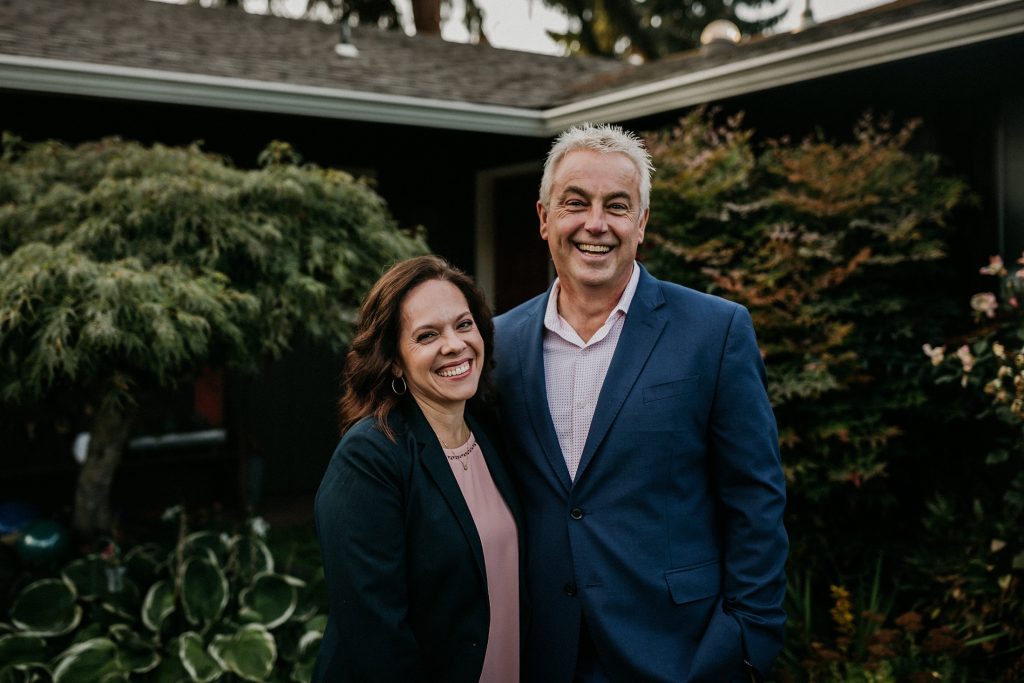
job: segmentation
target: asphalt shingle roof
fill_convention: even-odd
[[[351,40],[359,50],[358,58],[341,57],[333,51],[339,36],[338,27],[317,22],[249,14],[237,9],[208,9],[195,5],[176,5],[146,0],[0,0],[0,54],[224,77],[521,108],[542,108],[564,101],[573,87],[595,76],[631,68],[616,60],[593,58],[567,58],[442,41],[439,37],[407,36],[400,32],[356,27]]]

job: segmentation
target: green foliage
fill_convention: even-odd
[[[796,144],[770,140],[759,154],[737,118],[717,127],[700,111],[682,120],[676,128],[652,137],[650,147],[659,171],[652,189],[652,204],[658,206],[651,219],[645,262],[661,276],[738,301],[750,308],[769,375],[769,390],[779,425],[788,482],[794,494],[819,502],[839,490],[856,489],[887,471],[890,443],[903,432],[897,419],[906,408],[923,402],[916,342],[909,334],[936,312],[926,307],[935,297],[920,298],[920,280],[944,253],[945,223],[950,211],[965,196],[963,183],[940,175],[937,158],[910,154],[906,149],[914,125],[893,133],[886,124],[865,117],[857,126],[852,143],[838,144],[812,138]]]
[[[346,174],[299,164],[297,155],[286,143],[273,143],[261,156],[262,170],[243,171],[197,148],[145,147],[113,138],[69,148],[52,141],[27,146],[5,135],[0,166],[0,404],[34,405],[69,393],[90,419],[91,449],[78,480],[73,527],[84,536],[110,531],[109,488],[139,405],[211,365],[256,369],[261,361],[279,357],[299,338],[326,344],[340,353],[345,348],[360,300],[387,264],[427,250],[423,238],[399,232],[378,195]]]
[[[957,351],[947,354],[945,346],[923,345],[935,371],[935,382],[957,386],[974,407],[976,429],[990,433],[992,447],[971,454],[973,475],[966,484],[935,494],[928,504],[921,546],[910,559],[919,569],[923,581],[930,581],[942,591],[935,611],[963,625],[969,637],[982,646],[984,654],[978,658],[989,667],[1005,670],[1004,680],[1012,680],[1024,674],[1024,446],[1024,313],[1019,306],[1024,287],[1024,256],[1018,259],[1011,274],[1000,256],[993,256],[980,273],[996,280],[995,289],[969,297],[975,326],[949,346]]]
[[[263,170],[244,171],[196,148],[146,147],[114,138],[70,148],[51,142],[25,146],[8,137],[0,165],[0,400],[30,402],[59,386],[93,386],[113,377],[113,387],[128,393],[135,384],[171,386],[186,373],[212,360],[253,368],[259,359],[280,356],[299,333],[343,349],[361,296],[390,261],[426,250],[421,240],[398,232],[378,195],[342,172],[296,165],[294,153],[282,142],[268,147]]]
[[[910,151],[915,123],[898,129],[871,117],[861,119],[848,142],[836,143],[819,136],[796,142],[769,140],[758,143],[739,117],[719,123],[700,110],[647,139],[657,168],[643,260],[655,275],[735,300],[751,310],[766,366],[788,488],[787,525],[792,543],[790,575],[798,578],[789,609],[792,627],[782,668],[787,680],[905,680],[915,671],[961,672],[985,651],[976,638],[996,633],[969,627],[965,614],[938,610],[948,589],[932,577],[948,575],[984,540],[986,565],[989,538],[962,529],[955,543],[924,543],[926,501],[938,491],[967,491],[973,474],[958,446],[982,449],[987,435],[957,436],[967,404],[933,383],[920,352],[921,339],[938,338],[956,321],[947,249],[952,211],[969,198],[963,182],[943,174],[939,158]],[[889,616],[915,609],[924,614],[930,628],[917,635],[902,628]],[[932,629],[949,629],[958,647],[933,653],[924,646]],[[858,585],[878,556],[887,560],[870,587]],[[830,584],[848,592],[846,609],[839,609],[839,595],[821,595]],[[845,614],[842,629],[835,615]]]
[[[309,681],[325,624],[323,578],[318,562],[305,568],[305,579],[274,572],[274,558],[261,534],[266,531],[259,519],[234,534],[203,532],[189,535],[184,514],[176,508],[166,516],[178,524],[177,541],[171,548],[151,543],[135,547],[122,557],[111,543],[103,552],[74,560],[65,567],[60,578],[44,578],[25,585],[13,603],[10,624],[0,624],[0,653],[0,681],[166,681],[265,680]]]

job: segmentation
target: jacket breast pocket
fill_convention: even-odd
[[[665,576],[671,597],[675,604],[680,605],[718,595],[721,589],[721,569],[719,560],[715,559],[699,565],[666,571]]]
[[[700,379],[700,375],[692,375],[679,379],[644,387],[642,391],[644,404],[647,404],[662,400],[679,396],[694,391],[696,386]]]

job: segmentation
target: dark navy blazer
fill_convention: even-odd
[[[522,499],[527,543],[526,575],[532,621],[524,646],[523,680],[568,683],[573,679],[581,618],[585,618],[602,668],[613,681],[700,681],[719,683],[750,680],[744,659],[765,674],[782,646],[787,538],[783,525],[785,487],[778,449],[777,429],[766,392],[764,369],[749,313],[740,305],[653,278],[643,269],[601,392],[575,480],[570,480],[548,409],[542,348],[543,321],[548,294],[541,295],[496,318],[496,375],[510,463]]]
[[[313,680],[328,683],[370,683],[432,681],[447,683],[476,683],[481,673],[489,628],[489,607],[482,547],[473,519],[436,436],[411,399],[402,411],[393,411],[388,421],[398,440],[393,444],[369,417],[357,423],[341,438],[316,495],[315,516],[329,596],[329,616]],[[468,413],[467,421],[477,439],[493,480],[521,529],[521,511],[509,476],[486,432]]]

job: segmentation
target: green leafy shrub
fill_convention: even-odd
[[[175,508],[168,516],[178,524],[177,542],[171,548],[148,542],[121,554],[112,543],[103,552],[76,559],[63,568],[58,577],[38,579],[23,588],[12,603],[9,624],[0,624],[0,682],[77,683],[111,681],[193,682],[204,683],[221,680],[309,682],[326,622],[326,601],[322,569],[306,567],[304,579],[284,573],[264,540],[265,528],[257,519],[235,534],[204,531],[189,533],[183,511]]]
[[[386,266],[398,259],[427,251],[422,237],[400,232],[379,195],[346,173],[297,163],[297,154],[284,143],[273,143],[261,157],[263,169],[243,170],[197,148],[148,147],[112,138],[71,148],[52,141],[28,145],[5,134],[0,166],[0,405],[23,406],[70,394],[92,437],[76,491],[73,528],[84,536],[112,532],[109,490],[140,403],[159,402],[166,392],[210,364],[254,370],[261,362],[281,356],[299,338],[323,343],[340,352],[345,348],[361,298]]]
[[[982,652],[973,661],[974,670],[1000,672],[1002,682],[1024,678],[1024,311],[1020,310],[1024,292],[1024,256],[1017,260],[1012,274],[998,255],[980,273],[996,280],[994,291],[980,292],[969,298],[975,324],[968,332],[944,345],[924,344],[923,349],[934,367],[936,383],[957,387],[975,409],[975,429],[991,434],[992,447],[971,454],[972,476],[960,485],[935,494],[929,502],[921,545],[911,558],[920,571],[922,583],[930,583],[941,591],[935,611],[963,626],[969,637],[982,644]]]
[[[944,465],[962,459],[959,448],[978,448],[976,436],[957,435],[966,404],[934,385],[920,353],[921,338],[941,338],[957,319],[954,293],[962,284],[951,272],[948,254],[954,209],[971,199],[962,181],[944,174],[937,156],[912,151],[914,121],[900,128],[867,115],[859,120],[849,141],[837,143],[818,136],[795,142],[774,139],[758,142],[739,117],[719,121],[699,110],[672,128],[647,136],[657,170],[652,189],[652,213],[641,258],[655,275],[740,302],[750,310],[766,365],[789,494],[786,521],[791,540],[791,576],[812,577],[815,590],[858,583],[879,556],[887,558],[879,589],[899,599],[891,608],[897,614],[918,607],[928,616],[942,598],[940,588],[922,581],[907,559],[921,543],[927,501],[937,489],[963,485]],[[827,601],[818,596],[792,633],[781,675],[806,681],[813,672],[801,663],[813,661],[830,627]],[[871,662],[863,636],[834,669],[818,669],[817,680],[885,680],[882,669],[901,677],[922,650],[908,647],[884,661]],[[962,629],[962,622],[945,615],[934,626]],[[863,667],[877,665],[872,678],[858,678]],[[859,611],[854,613],[860,634],[866,633]],[[961,646],[969,640],[967,632],[956,631]]]

